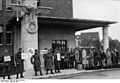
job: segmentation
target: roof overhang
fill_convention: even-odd
[[[51,24],[64,25],[73,26],[76,31],[90,29],[94,28],[103,27],[107,25],[107,26],[111,24],[117,23],[118,22],[110,21],[96,20],[81,19],[70,18],[70,19],[63,18],[49,17],[38,17],[38,22],[41,23]]]

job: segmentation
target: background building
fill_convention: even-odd
[[[93,48],[97,48],[97,49],[101,47],[99,47],[100,45],[99,46],[100,42],[99,33],[97,32],[89,32],[87,33],[81,33],[80,38],[80,44],[79,42],[80,47],[81,47],[85,48],[83,47]]]

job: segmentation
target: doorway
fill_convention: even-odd
[[[61,49],[62,49],[66,51],[67,49],[67,40],[52,40],[52,46],[53,52],[56,48]]]

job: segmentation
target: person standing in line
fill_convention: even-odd
[[[106,51],[107,64],[107,66],[110,66],[112,63],[111,56],[111,54],[108,48]]]
[[[83,69],[85,69],[87,64],[87,54],[85,49],[83,49],[82,54],[82,59]]]
[[[116,64],[118,65],[119,60],[118,62],[119,55],[119,51],[118,53],[117,49],[114,49],[114,51],[116,55],[115,59],[116,57]]]
[[[75,68],[77,68],[79,60],[79,52],[77,48],[75,50]]]
[[[60,68],[61,57],[61,53],[59,49],[56,49],[54,55],[54,63],[55,69],[55,73],[61,73]]]
[[[60,67],[61,69],[65,69],[65,51],[64,53],[63,49],[61,49],[61,58]]]
[[[73,49],[71,49],[70,54],[70,68],[74,68],[74,63],[75,57],[73,51]]]
[[[93,52],[90,48],[89,53],[89,57],[88,58],[89,62],[89,66],[92,67],[94,66],[94,61],[93,56]]]
[[[93,48],[93,52],[94,62],[94,66],[98,67],[97,66],[98,62],[97,56],[98,58],[98,53],[95,48],[94,50]]]
[[[48,53],[43,55],[43,57],[45,61],[46,66],[45,67],[46,73],[47,75],[49,70],[50,70],[52,75],[53,73],[54,75],[53,70],[53,63],[54,65],[53,60],[53,53],[49,50],[48,49]]]
[[[9,54],[7,49],[6,48],[2,57],[3,63],[3,79],[5,79],[5,75],[9,76],[8,77],[8,79],[12,79],[10,77],[10,70],[11,60],[11,56]],[[6,61],[5,58],[6,57],[10,58],[9,59],[9,60]]]
[[[117,64],[116,57],[117,56],[114,50],[112,50],[111,55],[112,61],[112,65],[116,65]]]
[[[38,55],[38,50],[36,48],[34,55],[32,55],[31,60],[31,62],[33,65],[35,73],[35,76],[37,76],[37,71],[39,71],[41,76],[43,75],[42,72],[40,65],[41,65],[40,58],[39,53]]]
[[[19,77],[19,75],[20,73],[20,77],[23,78],[24,78],[23,74],[24,70],[24,61],[23,63],[24,59],[23,61],[21,54],[22,54],[22,48],[19,48],[17,53],[15,55],[15,60],[16,72],[17,76],[16,79],[20,78]]]

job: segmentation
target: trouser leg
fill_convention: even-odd
[[[51,68],[50,72],[51,70],[51,74],[54,74]]]
[[[46,74],[48,74],[48,69],[46,69]]]
[[[8,75],[8,79],[11,79],[10,76],[11,75]]]
[[[21,78],[25,77],[23,76],[23,72],[21,72],[20,75]]]
[[[19,77],[19,73],[15,74],[17,75],[16,79],[20,78]]]
[[[40,75],[43,75],[42,72],[43,71],[40,71]]]
[[[3,79],[5,79],[5,75],[3,75]]]
[[[37,76],[37,71],[35,71],[35,76]]]

